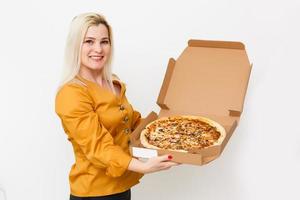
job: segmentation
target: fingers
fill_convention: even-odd
[[[178,164],[178,163],[166,161],[167,162],[161,162],[159,168],[159,170],[165,170],[169,169],[174,166],[177,166]]]
[[[180,163],[174,162],[170,162],[171,164],[171,166],[177,166],[182,164]]]
[[[155,158],[160,162],[168,161],[169,160],[168,155],[162,155],[164,156],[159,156]]]
[[[169,161],[173,159],[173,156],[171,155],[161,155],[163,156],[158,156],[157,158],[160,162]]]
[[[162,170],[167,170],[171,168],[172,167],[168,167],[161,169]]]
[[[145,163],[147,167],[146,173],[150,173],[162,170],[166,170],[174,166],[176,166],[180,164],[172,161],[173,157],[170,155],[164,155],[162,156],[155,157],[148,159],[149,160]]]
[[[175,162],[170,162],[169,161],[161,163],[163,167],[171,167],[176,166],[179,164]]]

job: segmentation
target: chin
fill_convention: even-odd
[[[98,71],[103,69],[104,68],[104,64],[102,63],[94,63],[90,62],[88,63],[82,63],[82,66],[88,70],[93,71]]]

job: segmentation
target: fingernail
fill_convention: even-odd
[[[168,157],[169,160],[173,159],[173,157],[174,156],[170,155]]]

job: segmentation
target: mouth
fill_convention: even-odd
[[[91,56],[89,56],[89,58],[95,61],[101,61],[104,57],[105,56],[93,55]]]

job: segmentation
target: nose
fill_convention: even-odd
[[[96,42],[95,42],[94,46],[94,50],[99,53],[101,53],[103,49],[100,43]]]

